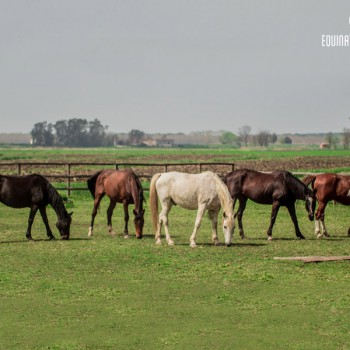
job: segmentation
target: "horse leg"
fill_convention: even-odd
[[[280,207],[280,203],[278,201],[274,201],[272,205],[272,207],[270,223],[267,233],[268,237],[268,240],[272,240],[272,230]]]
[[[197,216],[196,217],[194,229],[190,238],[190,246],[192,247],[196,247],[196,243],[195,241],[197,232],[200,227],[201,222],[206,208],[206,204],[202,204],[198,206]]]
[[[242,239],[246,238],[244,232],[242,221],[243,214],[246,207],[247,198],[245,197],[239,199],[239,207],[236,214],[238,220],[239,232],[240,235]]]
[[[315,219],[318,224],[315,227],[315,233],[317,237],[317,238],[321,238],[325,236],[328,237],[329,237],[324,221],[324,217],[325,217],[324,213],[327,203],[319,202],[318,208],[315,215]]]
[[[128,229],[129,214],[128,211],[128,205],[127,201],[125,201],[123,202],[124,214],[124,220],[125,224],[124,231],[124,238],[129,238]]]
[[[46,228],[47,234],[47,235],[51,241],[52,240],[55,239],[55,238],[51,230],[49,225],[47,216],[46,211],[46,207],[40,207],[39,210]]]
[[[26,233],[26,237],[28,240],[32,240],[31,231],[32,226],[35,216],[37,212],[38,208],[37,206],[32,206],[34,207],[31,207],[29,216],[28,221],[28,225]]]
[[[295,229],[296,236],[301,239],[305,239],[305,238],[302,234],[299,227],[296,214],[295,207],[294,203],[288,206],[287,207],[288,210],[291,218],[293,222]]]
[[[209,210],[209,216],[212,223],[212,240],[214,244],[215,245],[219,245],[220,242],[219,241],[217,231],[218,215],[219,211],[217,210]]]
[[[95,217],[97,213],[97,210],[101,201],[104,196],[104,193],[101,194],[96,196],[94,200],[94,206],[92,212],[91,221],[88,233],[88,236],[89,238],[92,237],[93,233],[93,228]]]
[[[159,220],[155,237],[156,241],[156,244],[161,244],[161,228],[164,223],[164,227],[166,236],[166,240],[169,246],[170,245],[174,245],[174,241],[171,239],[168,226],[168,215],[171,209],[172,205],[171,199],[167,201],[165,201],[161,202],[162,209],[159,215]]]
[[[114,209],[116,205],[116,201],[112,200],[110,200],[110,202],[109,206],[107,210],[107,217],[108,233],[111,235],[115,235],[117,234],[113,231],[112,224],[112,216]]]

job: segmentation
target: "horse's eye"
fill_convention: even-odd
[[[224,226],[225,231],[227,228],[227,226]]]

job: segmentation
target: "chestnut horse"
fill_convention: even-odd
[[[311,188],[314,190],[318,204],[318,208],[315,215],[315,233],[319,239],[324,236],[329,237],[324,221],[326,204],[330,201],[335,201],[344,205],[350,205],[350,177],[332,173],[326,173],[322,174],[305,176],[302,180],[307,186],[311,184]],[[348,230],[348,236],[350,236],[350,227]]]
[[[247,200],[250,199],[259,204],[271,204],[272,208],[270,224],[267,232],[268,240],[272,240],[272,230],[280,207],[283,206],[287,207],[289,213],[295,228],[296,236],[301,239],[305,238],[300,231],[296,215],[295,207],[295,203],[297,199],[305,200],[305,206],[310,220],[313,220],[316,201],[312,190],[290,173],[286,171],[275,171],[271,173],[264,173],[247,169],[240,169],[231,172],[226,175],[223,180],[226,184],[234,201],[233,208],[238,198],[239,204],[237,214],[240,236],[245,238],[242,222],[243,213],[246,207]]]
[[[94,205],[92,213],[91,223],[89,228],[88,237],[92,236],[94,221],[100,203],[105,194],[109,197],[110,203],[107,212],[107,222],[109,234],[113,235],[117,234],[113,231],[112,224],[112,217],[113,211],[117,203],[122,203],[124,208],[124,217],[125,223],[124,232],[125,238],[129,238],[128,231],[128,223],[129,219],[128,206],[130,204],[134,204],[134,208],[133,212],[135,217],[134,222],[137,238],[142,238],[142,234],[144,223],[144,217],[143,200],[144,202],[143,189],[140,180],[132,170],[120,170],[107,169],[95,173],[87,182],[88,187],[94,199]]]
[[[4,176],[0,175],[0,202],[12,208],[22,208],[29,207],[30,209],[26,234],[27,240],[32,240],[31,230],[34,219],[37,212],[39,210],[45,226],[47,234],[50,240],[55,238],[50,228],[46,212],[46,207],[49,203],[56,213],[58,220],[56,224],[62,239],[69,239],[70,231],[71,217],[72,213],[68,214],[65,208],[62,198],[54,187],[43,176],[36,174],[24,176]]]
[[[166,238],[168,245],[173,245],[174,243],[170,236],[168,226],[168,215],[173,205],[178,205],[183,208],[191,210],[197,209],[197,215],[194,228],[190,240],[190,247],[196,247],[196,235],[201,223],[204,212],[208,210],[212,225],[212,240],[216,246],[219,242],[217,232],[217,226],[218,214],[222,206],[223,213],[223,229],[226,246],[231,246],[232,235],[234,228],[234,224],[232,200],[226,186],[217,175],[209,171],[198,174],[190,174],[178,172],[158,173],[153,176],[150,185],[150,206],[154,230],[156,231],[155,237],[157,245],[161,243],[161,230],[163,223],[165,228]],[[159,198],[162,208],[158,217],[158,198]]]

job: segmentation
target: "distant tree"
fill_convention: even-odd
[[[52,146],[54,142],[54,136],[52,132],[53,128],[53,125],[49,123],[45,122],[38,122],[40,123],[36,123],[31,131],[31,133],[34,145],[43,146]]]
[[[274,132],[270,137],[270,141],[272,144],[276,143],[277,139],[277,136]]]
[[[267,147],[269,143],[269,141],[271,136],[269,131],[260,131],[257,135],[257,141],[259,145],[263,147],[263,146]]]
[[[238,134],[240,138],[244,144],[246,146],[247,146],[249,139],[249,138],[251,131],[251,127],[247,125],[245,125],[238,129]]]
[[[145,136],[144,132],[136,129],[132,129],[129,133],[129,143],[132,145],[140,145]]]
[[[339,142],[339,138],[336,136],[338,135],[336,135],[331,132],[327,134],[325,140],[326,138],[326,142],[329,143],[330,147],[331,148],[332,148],[336,149]]]
[[[89,145],[88,136],[88,123],[86,119],[72,118],[74,119],[69,119],[67,124],[68,130],[66,145],[70,147],[85,147]]]
[[[59,120],[54,124],[54,128],[56,133],[56,144],[60,146],[68,145],[67,144],[69,131],[68,130],[68,124],[66,120]]]
[[[103,126],[99,120],[97,119],[92,120],[94,121],[90,121],[88,125],[89,129],[89,134],[88,136],[89,140],[89,145],[95,147],[101,146],[103,144],[105,136],[105,131],[108,127],[107,126]]]
[[[344,128],[343,133],[343,138],[342,136],[343,144],[344,149],[349,149],[350,145],[350,129],[348,129]]]
[[[220,136],[220,141],[222,144],[231,145],[235,143],[237,138],[236,135],[231,132],[227,131],[226,132],[222,132],[224,133]]]
[[[281,141],[282,144],[292,144],[292,139],[290,137],[286,136],[282,138]]]

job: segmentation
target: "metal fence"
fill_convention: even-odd
[[[156,172],[183,171],[193,173],[199,173],[203,171],[210,170],[221,176],[230,171],[234,170],[234,163],[227,162],[173,163],[127,163],[105,162],[98,163],[94,162],[0,162],[0,166],[1,174],[14,175],[25,175],[35,173],[41,174],[47,178],[56,180],[56,182],[65,183],[65,187],[57,187],[58,190],[66,190],[69,197],[72,190],[87,190],[86,181],[92,174],[99,170],[108,168],[121,169],[125,168],[132,169],[140,179],[149,180]],[[83,186],[71,186],[77,182],[85,185]]]

